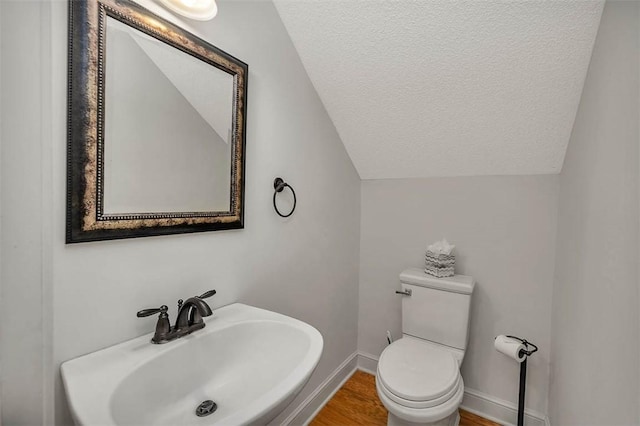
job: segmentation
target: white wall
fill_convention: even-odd
[[[508,401],[517,402],[518,365],[493,349],[493,339],[498,334],[509,333],[524,337],[539,345],[541,352],[530,360],[527,395],[527,407],[546,413],[547,398],[551,302],[554,260],[557,202],[557,176],[521,176],[517,177],[470,177],[362,181],[360,279],[359,350],[377,356],[385,347],[385,332],[388,328],[397,339],[401,334],[401,298],[394,294],[399,285],[398,275],[406,267],[419,267],[423,265],[426,245],[445,236],[456,245],[456,272],[471,275],[478,281],[471,307],[470,341],[462,370],[465,386]]]
[[[3,232],[1,212],[2,214],[2,179],[1,166],[0,168],[0,241],[2,241]],[[0,307],[2,306],[3,294],[3,290],[2,282],[3,280],[2,269],[2,245],[0,242]],[[3,121],[2,108],[2,102],[0,101],[0,165],[2,165],[2,125]],[[2,86],[3,82],[2,75],[2,56],[0,53],[0,99],[2,98]],[[5,348],[0,344],[0,383],[3,376],[2,371],[2,356]],[[0,384],[0,425],[2,422],[2,411],[3,389]],[[2,46],[2,7],[0,4],[0,49]]]
[[[70,420],[58,372],[60,362],[154,330],[155,318],[136,319],[136,310],[176,301],[214,287],[218,290],[211,307],[239,301],[270,309],[299,318],[318,328],[326,339],[322,361],[298,401],[305,397],[356,349],[359,233],[359,179],[339,138],[303,68],[271,2],[219,1],[219,16],[210,22],[184,26],[249,64],[245,230],[216,232],[69,245],[64,245],[65,215],[66,64],[67,2],[46,3],[18,2],[2,9],[2,30],[11,35],[13,51],[2,46],[3,84],[10,74],[13,90],[3,92],[2,105],[14,108],[11,126],[3,126],[3,132],[16,132],[16,137],[2,133],[3,299],[2,313],[3,419],[7,424],[52,424],[46,416],[51,410],[46,378],[55,376],[55,423],[66,424]],[[272,209],[273,179],[280,174],[299,193],[296,214],[284,221]],[[38,11],[51,8],[51,15],[39,31]],[[5,60],[10,54],[23,59],[9,65]],[[46,360],[51,339],[52,360]],[[46,304],[53,303],[53,312],[47,311]],[[7,8],[17,8],[7,17]],[[41,108],[43,117],[33,117]],[[13,19],[17,25],[4,26]]]
[[[3,293],[2,288],[2,244],[0,243],[0,306],[2,306],[2,297]],[[0,166],[2,163],[2,116],[2,102],[0,101]],[[2,96],[2,56],[0,53],[0,99]],[[2,45],[2,8],[0,5],[0,48]],[[2,175],[0,171],[0,213],[2,212]],[[3,348],[0,344],[0,381],[3,376],[2,373],[2,358]],[[2,421],[2,387],[0,384],[0,424]],[[2,240],[2,220],[0,214],[0,241]]]
[[[1,15],[0,28],[1,85],[0,108],[2,112],[0,182],[0,225],[2,232],[0,265],[2,286],[0,297],[0,358],[2,365],[2,376],[0,394],[3,409],[0,422],[9,425],[34,425],[51,423],[45,415],[44,399],[51,396],[50,387],[52,379],[51,370],[47,365],[50,361],[50,322],[46,319],[50,313],[50,252],[44,242],[50,238],[51,207],[42,208],[50,199],[51,165],[49,114],[51,86],[48,74],[51,52],[42,50],[50,36],[50,11],[48,6],[34,2],[0,2]]]
[[[640,3],[634,2],[608,2],[605,7],[582,97],[560,180],[560,198],[558,223],[557,263],[553,299],[550,405],[550,417],[553,425],[624,425],[639,424],[639,391],[638,387],[640,350],[638,340],[638,218],[639,64]]]

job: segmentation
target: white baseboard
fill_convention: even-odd
[[[506,426],[513,426],[517,420],[517,407],[512,403],[472,389],[465,388],[464,398],[461,407],[467,411]],[[358,352],[358,369],[375,375],[377,368],[378,357],[365,352]],[[550,426],[548,417],[542,414],[529,409],[525,409],[525,426]]]
[[[378,359],[379,358],[369,353],[363,352],[358,352],[358,358],[357,365],[359,369],[373,375],[376,375]]]
[[[303,401],[300,404],[289,416],[282,421],[282,425],[290,425],[292,426],[307,425],[351,376],[357,369],[357,357],[358,353],[354,352],[344,361]]]
[[[512,403],[478,391],[466,388],[461,408],[490,420],[501,423],[506,426],[512,426],[516,424],[517,420],[517,406]],[[546,416],[530,409],[525,409],[525,426],[545,426],[547,422]]]

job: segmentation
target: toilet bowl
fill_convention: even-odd
[[[388,411],[388,426],[458,426],[460,420],[458,412],[464,393],[464,383],[460,373],[460,368],[466,349],[468,340],[470,304],[475,282],[472,277],[460,275],[444,278],[435,278],[416,268],[410,268],[399,274],[403,291],[395,292],[402,295],[402,325],[403,337],[386,347],[379,359],[376,374],[376,385],[378,396]]]
[[[384,350],[379,360],[376,376],[376,385],[378,394],[383,404],[389,412],[388,426],[430,425],[457,426],[459,422],[458,408],[462,401],[464,390],[464,384],[460,374],[458,358],[452,352],[412,337],[407,336],[393,343]]]

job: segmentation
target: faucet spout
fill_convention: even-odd
[[[205,325],[202,321],[202,317],[207,317],[213,314],[209,305],[205,301],[198,297],[191,297],[183,303],[178,313],[175,329],[177,330],[181,330],[193,327],[195,325],[200,324]]]

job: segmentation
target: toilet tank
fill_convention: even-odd
[[[412,336],[462,350],[466,349],[468,338],[470,304],[475,282],[471,276],[457,275],[446,278],[436,278],[425,273],[422,269],[410,268],[400,274],[401,285],[403,290],[411,290],[411,296],[402,296],[402,330],[403,334]]]

